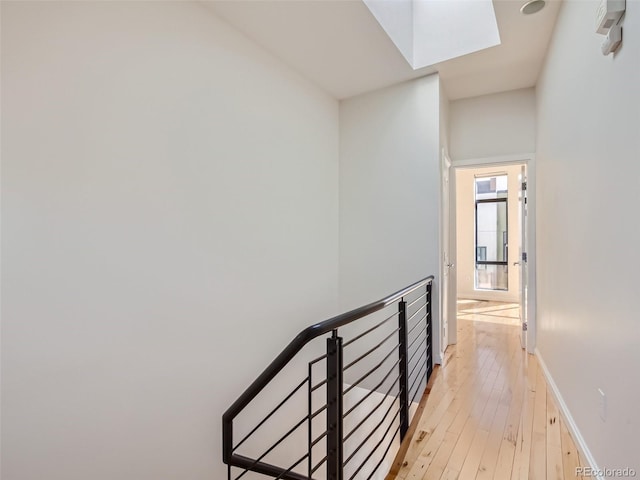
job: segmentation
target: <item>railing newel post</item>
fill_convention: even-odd
[[[307,438],[308,442],[308,476],[310,479],[312,475],[313,461],[312,448],[313,434],[313,421],[312,416],[313,402],[312,389],[313,383],[312,376],[313,372],[312,363],[308,363],[308,385],[307,389],[308,415],[308,434]]]
[[[331,338],[327,338],[327,384],[326,388],[327,396],[327,438],[327,480],[343,480],[343,360],[342,356],[343,352],[342,338],[337,335],[337,330],[333,330]]]
[[[398,304],[399,345],[399,360],[400,380],[399,384],[400,392],[400,440],[403,441],[409,426],[409,399],[408,362],[408,349],[407,326],[406,303],[403,297]]]

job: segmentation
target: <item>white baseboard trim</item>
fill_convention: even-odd
[[[590,468],[595,472],[599,471],[597,464],[575,422],[567,406],[538,349],[536,347],[535,352],[536,357],[561,414],[572,437],[583,459],[587,461]],[[599,480],[605,480],[603,476],[594,476]]]

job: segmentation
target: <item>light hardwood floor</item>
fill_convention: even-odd
[[[527,354],[520,347],[518,326],[506,324],[502,321],[473,320],[473,314],[458,317],[458,344],[448,348],[442,366],[434,383],[423,414],[402,466],[397,475],[388,478],[419,480],[485,479],[506,480],[537,480],[576,479],[576,467],[582,464],[577,449],[560,416],[535,357]],[[492,315],[497,312],[494,305]]]

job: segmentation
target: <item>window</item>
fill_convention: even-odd
[[[496,175],[489,177],[477,177],[475,183],[475,248],[476,252],[475,263],[475,289],[508,290],[508,224],[507,175]]]

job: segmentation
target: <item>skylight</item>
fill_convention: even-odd
[[[457,57],[495,46],[500,44],[500,38],[492,0],[362,0],[414,70],[439,63]]]

